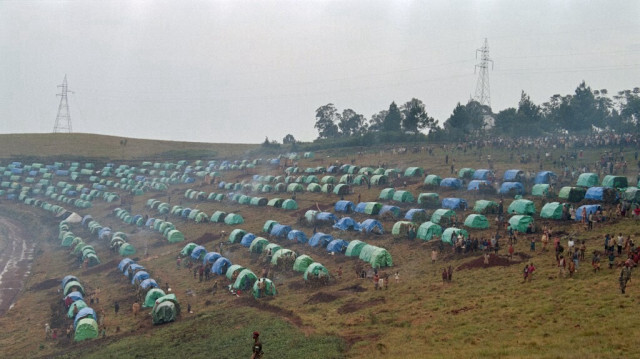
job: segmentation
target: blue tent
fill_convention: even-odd
[[[503,182],[500,188],[499,193],[502,194],[507,194],[511,193],[515,195],[522,195],[525,193],[524,186],[519,182]]]
[[[213,264],[211,268],[211,272],[220,275],[225,275],[227,270],[232,264],[230,260],[224,257],[219,257]]]
[[[63,278],[61,283],[63,291],[67,283],[71,281],[79,281],[78,278],[72,275],[68,275]]]
[[[328,173],[337,173],[337,172],[339,168],[336,166],[329,166],[327,170]]]
[[[144,280],[140,283],[140,287],[144,289],[153,288],[157,288],[159,287],[157,283],[154,279],[149,278]]]
[[[580,221],[582,220],[582,215],[583,207],[584,209],[585,207],[587,216],[591,214],[596,212],[601,209],[601,206],[596,204],[592,204],[594,205],[584,205],[579,207],[576,211],[576,216],[575,220]]]
[[[506,170],[503,176],[503,181],[510,182],[517,182],[521,181],[524,174],[523,171],[516,169]]]
[[[344,217],[339,220],[333,227],[337,229],[345,231],[347,230],[351,230],[360,231],[360,225],[350,217]]]
[[[118,269],[123,273],[128,264],[135,263],[132,259],[128,258],[123,258],[118,265]]]
[[[142,270],[146,269],[144,267],[140,265],[135,263],[131,263],[128,267],[125,273],[124,272],[125,276],[129,276],[129,273],[131,273],[136,270]]]
[[[600,201],[609,201],[614,202],[612,201],[619,199],[619,193],[613,189],[604,187],[591,187],[586,190],[585,199],[595,200]],[[612,193],[615,193],[615,197],[614,196]]]
[[[549,184],[551,183],[553,179],[557,178],[557,176],[554,172],[550,171],[542,171],[537,173],[534,180],[534,184]]]
[[[366,209],[367,202],[360,202],[355,206],[354,211],[358,213],[365,213],[365,209]]]
[[[338,212],[349,213],[353,211],[355,206],[353,202],[345,200],[341,200],[337,202],[336,203],[334,207],[335,212]]]
[[[319,246],[322,247],[326,247],[328,243],[332,241],[334,238],[330,235],[320,232],[318,232],[312,236],[309,240],[308,244],[313,247]]]
[[[98,318],[96,313],[92,308],[88,307],[83,307],[85,308],[80,309],[76,315],[74,319],[74,328],[76,328],[79,320],[84,318],[91,317],[95,320],[97,321]]]
[[[84,227],[84,225],[88,225],[87,222],[88,221],[93,219],[94,218],[90,215],[85,215],[82,220],[81,223]]]
[[[363,231],[370,232],[375,231],[380,234],[383,234],[384,232],[382,224],[378,221],[374,219],[367,219],[360,223],[360,225]]]
[[[146,279],[150,278],[150,275],[145,271],[139,271],[134,275],[132,279],[131,284],[135,284],[137,282],[139,283]]]
[[[155,221],[155,218],[149,218],[145,224],[145,226],[148,226],[149,227],[153,225]]]
[[[490,185],[490,184],[488,181],[484,180],[474,180],[470,181],[467,187],[467,190],[471,191],[472,190],[479,190],[481,184]]]
[[[68,293],[64,300],[66,304],[67,302],[66,298],[70,298],[70,303],[74,302],[78,300],[83,300],[83,296],[81,292],[77,291],[73,291],[73,292]]]
[[[467,204],[466,200],[459,198],[444,198],[442,201],[441,207],[444,209],[464,209],[468,208],[468,204]]]
[[[294,240],[300,243],[306,243],[308,239],[305,233],[299,230],[292,230],[288,233],[287,238],[290,240]]]
[[[329,212],[319,212],[321,213],[317,213],[315,219],[318,221],[324,221],[331,222],[335,223],[337,221],[337,217],[333,214]]]
[[[379,215],[381,215],[387,212],[391,212],[395,217],[398,217],[399,216],[401,211],[399,207],[391,205],[383,205],[379,212]]]
[[[413,221],[413,219],[416,214],[421,215],[421,214],[425,216],[426,218],[427,212],[423,209],[419,209],[413,208],[415,209],[409,209],[405,215],[405,217],[404,218],[408,220]]]
[[[101,238],[102,238],[104,233],[107,232],[111,232],[111,229],[108,227],[101,227],[98,231],[98,237]]]
[[[209,252],[204,256],[203,260],[203,264],[211,264],[215,263],[215,261],[221,257],[220,253],[214,252]]]
[[[181,212],[181,217],[186,218],[188,217],[191,211],[191,209],[189,208],[184,208]]]
[[[474,172],[474,173],[472,177],[472,180],[483,180],[487,181],[491,180],[493,176],[493,172],[492,170],[484,169],[479,169]]]
[[[200,260],[207,252],[204,246],[197,245],[192,251],[191,254],[191,259],[195,261]]]
[[[445,187],[453,189],[457,189],[461,187],[462,183],[459,179],[455,178],[444,178],[440,183],[440,187]]]
[[[270,234],[271,235],[277,238],[286,238],[288,234],[291,230],[291,227],[287,225],[277,224],[275,224],[272,228]]]
[[[250,247],[251,244],[256,237],[253,233],[246,233],[242,238],[240,244],[246,247]]]
[[[334,240],[330,242],[327,246],[327,251],[329,252],[344,253],[344,252],[349,244],[350,243],[346,241],[341,239],[334,239]]]

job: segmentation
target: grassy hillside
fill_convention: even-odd
[[[77,225],[71,230],[95,247],[103,264],[83,271],[57,240],[57,220],[43,210],[5,201],[0,204],[3,215],[12,218],[37,218],[31,236],[38,241],[37,257],[23,293],[12,310],[1,318],[0,346],[9,357],[199,357],[234,358],[250,356],[251,332],[260,330],[267,357],[302,358],[602,358],[636,357],[634,339],[640,332],[634,319],[640,291],[633,279],[623,296],[618,290],[618,269],[609,270],[603,257],[601,272],[590,271],[591,252],[602,247],[604,233],[622,233],[638,239],[638,224],[631,219],[616,219],[589,232],[575,223],[536,219],[537,226],[550,225],[566,245],[567,234],[587,243],[587,257],[573,278],[558,278],[553,252],[530,251],[530,238],[540,238],[540,234],[520,235],[513,260],[508,260],[504,238],[498,256],[492,256],[489,267],[484,265],[481,253],[453,254],[448,246],[433,265],[430,260],[431,250],[438,247],[436,243],[394,238],[389,234],[395,220],[382,218],[386,235],[367,237],[322,226],[317,229],[346,240],[359,239],[390,250],[395,267],[382,270],[389,273],[399,272],[399,284],[392,279],[388,289],[375,291],[371,279],[356,278],[355,268],[365,262],[288,241],[279,241],[282,246],[310,256],[327,267],[335,277],[340,266],[344,274],[326,286],[308,287],[299,273],[277,272],[272,276],[279,295],[257,301],[245,294],[235,297],[222,288],[211,294],[214,279],[223,287],[228,283],[226,278],[214,277],[210,282],[198,282],[187,269],[176,269],[175,258],[186,242],[202,243],[209,251],[218,251],[223,241],[223,255],[259,274],[264,265],[262,256],[253,255],[239,244],[228,244],[226,235],[235,227],[209,223],[200,224],[168,215],[169,219],[187,236],[184,243],[170,244],[157,233],[128,225],[110,213],[117,205],[95,199],[92,208],[78,212],[92,215],[104,226],[123,231],[138,250],[137,257],[161,285],[168,283],[181,302],[183,312],[177,322],[154,327],[145,311],[134,319],[130,309],[136,294],[131,283],[115,268],[121,257],[109,251],[107,245]],[[419,166],[442,177],[450,176],[450,165],[454,158],[456,167],[486,168],[486,154],[493,155],[497,174],[511,168],[538,171],[539,163],[515,164],[507,150],[449,151],[449,166],[444,163],[445,152],[437,148],[432,156],[424,153],[397,155],[377,148],[358,155],[359,149],[317,153],[315,159],[299,160],[301,168],[354,161],[358,165],[398,167]],[[236,227],[267,237],[260,229],[268,218],[312,234],[312,228],[300,220],[308,208],[332,209],[339,196],[308,193],[297,194],[298,211],[290,211],[225,202],[193,202],[182,195],[188,187],[210,192],[219,190],[196,183],[171,186],[169,193],[151,192],[133,198],[130,211],[155,217],[158,213],[144,206],[149,197],[166,201],[170,193],[172,203],[212,213],[217,209],[241,214],[246,222]],[[68,273],[78,276],[90,291],[100,286],[103,294],[95,308],[106,313],[107,338],[79,343],[44,341],[44,322],[58,328],[70,322],[60,312],[59,280]],[[249,172],[223,172],[224,181],[250,180],[253,174],[282,174],[275,168],[261,166]],[[375,201],[382,187],[357,186],[347,200]],[[158,159],[173,147],[139,141],[140,155]],[[419,179],[399,180],[396,187],[409,190],[416,196],[424,190]],[[476,199],[498,199],[462,191],[440,193],[440,197],[463,197],[472,205]],[[74,143],[75,152],[119,161],[112,152],[94,154],[83,144]],[[523,283],[521,272],[526,262],[538,267],[532,282]],[[489,230],[469,230],[472,237],[487,238],[497,230],[492,218]],[[442,283],[441,268],[451,265],[455,269],[452,283]],[[583,161],[593,162],[602,150],[588,150]],[[210,145],[213,152],[234,154],[226,146]],[[117,299],[122,307],[118,316],[114,315],[113,304]],[[143,257],[145,242],[149,247],[149,257]],[[559,170],[546,161],[544,169]],[[544,200],[535,198],[538,212]],[[360,222],[368,216],[352,214]],[[188,304],[192,306],[193,314],[185,312]],[[287,195],[266,194],[268,198]],[[470,212],[458,214],[462,220]]]

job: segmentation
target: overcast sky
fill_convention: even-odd
[[[465,103],[475,92],[477,77],[474,70],[476,51],[487,37],[495,67],[490,73],[491,103],[494,112],[517,105],[522,89],[529,94],[534,102],[541,104],[554,94],[571,94],[583,79],[594,89],[622,90],[640,86],[640,1],[631,1],[335,1],[23,1],[0,1],[0,133],[52,132],[58,107],[57,87],[67,74],[70,91],[69,102],[73,131],[143,138],[192,141],[258,143],[267,137],[280,141],[289,132],[298,140],[315,140],[315,109],[331,102],[341,111],[349,107],[368,119],[394,101],[400,105],[415,96],[425,102],[428,113],[443,123],[458,102]]]

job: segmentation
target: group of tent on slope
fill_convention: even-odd
[[[241,215],[233,213],[228,213],[221,211],[217,211],[209,218],[207,214],[197,209],[185,208],[179,205],[175,205],[171,208],[169,203],[159,201],[155,199],[149,199],[146,204],[149,208],[157,210],[161,214],[170,214],[177,217],[180,217],[192,220],[198,223],[206,222],[219,223],[224,223],[228,225],[235,225],[244,223],[244,219]],[[150,226],[154,224],[154,221],[158,221],[158,219],[151,218],[147,220],[146,225]]]
[[[258,206],[270,206],[275,208],[279,208],[287,210],[294,210],[298,209],[298,203],[293,199],[274,198],[269,199],[265,197],[254,197],[239,193],[235,193],[231,192],[226,194],[211,192],[208,194],[202,191],[197,191],[193,189],[187,189],[185,192],[185,197],[191,200],[196,200],[201,201],[205,200],[221,202],[226,198],[232,202],[245,205]],[[207,220],[206,214],[202,214],[200,220],[197,218],[194,219],[198,222]],[[252,189],[244,188],[246,186],[252,187],[248,184],[243,186],[243,192],[248,192]],[[214,223],[213,216],[210,220]],[[185,217],[185,212],[181,214]]]
[[[130,258],[123,258],[118,265],[118,269],[130,280],[132,285],[136,285],[137,294],[142,299],[142,308],[152,308],[151,313],[153,324],[160,324],[174,321],[180,313],[180,305],[175,294],[171,293],[167,294],[160,288],[155,280],[151,278],[149,274],[144,267],[136,263]]]
[[[62,280],[61,284],[63,296],[63,300],[68,318],[73,319],[74,335],[74,341],[80,341],[90,339],[97,338],[99,334],[99,328],[97,322],[98,318],[96,312],[91,308],[87,304],[83,299],[85,292],[84,288],[76,276],[70,275],[66,275]]]
[[[86,263],[87,267],[94,266],[100,264],[100,261],[93,246],[86,244],[80,237],[76,237],[73,232],[70,231],[70,222],[64,220],[59,223],[59,233],[58,238],[61,242],[61,247],[73,247],[70,253],[71,255],[75,255],[80,263]]]

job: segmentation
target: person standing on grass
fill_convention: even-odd
[[[487,252],[485,252],[483,256],[484,258],[484,262],[483,262],[485,267],[489,265],[490,254]]]
[[[115,315],[117,316],[118,313],[120,308],[118,301],[115,301],[114,303],[114,307]]]
[[[137,300],[133,303],[132,307],[132,311],[134,318],[138,316],[137,315],[140,310],[140,305]]]
[[[580,260],[584,260],[585,259],[586,245],[585,241],[583,239],[582,241],[579,249],[580,253]]]
[[[509,243],[509,247],[508,251],[509,255],[509,260],[512,260],[513,259],[514,249],[512,242],[510,245]]]
[[[432,249],[431,256],[432,264],[434,264],[436,262],[437,258],[437,251],[434,249]]]
[[[251,359],[257,359],[261,358],[263,354],[262,345],[260,341],[259,340],[259,332],[255,331],[254,333],[253,331],[253,336],[254,342],[252,346],[252,354]]]
[[[530,250],[531,252],[535,252],[536,241],[535,236],[531,236]]]
[[[373,279],[374,285],[374,289],[377,290],[379,285],[379,276],[376,272],[376,275],[375,273]]]
[[[592,265],[594,272],[595,273],[600,270],[600,256],[598,252],[596,251],[593,252]]]
[[[531,281],[532,279],[533,273],[535,272],[536,268],[532,262],[529,264],[528,281]]]
[[[442,272],[442,280],[444,285],[447,282],[448,278],[448,273],[445,267],[444,269],[443,267]]]
[[[617,239],[617,254],[619,257],[622,253],[622,250],[624,242],[624,238],[621,232],[618,236]]]
[[[575,269],[576,273],[579,267],[579,253],[577,250],[573,255],[572,260],[574,264]]]
[[[566,262],[563,255],[559,255],[558,263],[559,273],[559,277],[560,277],[564,278],[566,275]]]
[[[622,268],[619,278],[620,289],[622,294],[625,294],[625,291],[627,283],[631,278],[631,268],[625,263]]]
[[[447,278],[448,282],[451,282],[452,281],[452,277],[453,273],[452,266],[450,265],[449,264],[447,274]]]
[[[573,261],[569,261],[568,268],[569,276],[571,279],[574,273],[576,268],[575,267],[575,263]]]

